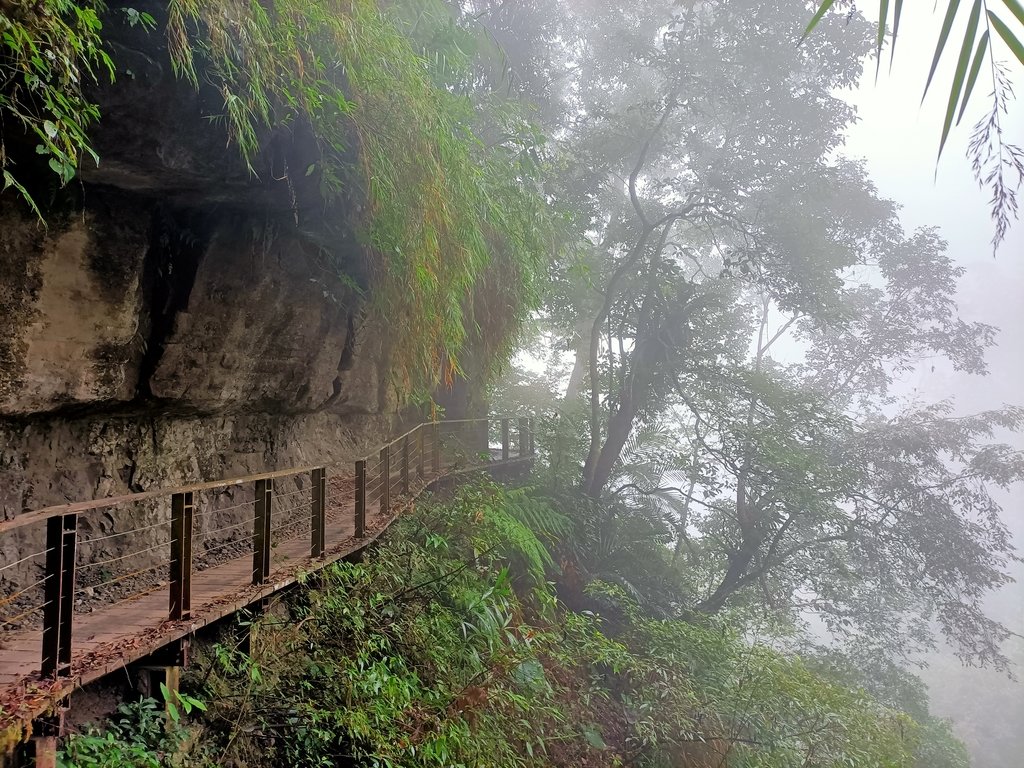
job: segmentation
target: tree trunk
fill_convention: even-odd
[[[576,402],[582,393],[589,365],[588,357],[591,340],[592,327],[594,321],[592,317],[581,317],[575,329],[574,337],[575,349],[575,360],[564,398],[564,403],[569,404]]]

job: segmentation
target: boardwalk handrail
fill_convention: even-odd
[[[80,513],[103,508],[109,508],[188,491],[216,490],[266,479],[275,479],[307,473],[325,465],[315,464],[218,480],[193,483],[174,487],[162,487],[145,491],[54,505],[19,514],[11,519],[0,521],[0,535],[25,526],[40,523],[50,518],[73,513]],[[420,423],[403,434],[393,439],[388,445],[392,445],[423,428],[433,425],[461,425],[475,423],[510,420],[517,417],[507,415],[473,419],[441,420]],[[533,419],[529,418],[530,430],[532,434]],[[372,452],[363,458],[368,460]]]
[[[286,544],[293,553],[307,534],[309,560],[323,562],[327,551],[339,542],[328,542],[329,535],[363,539],[368,535],[368,510],[372,511],[379,532],[399,508],[396,500],[408,499],[449,472],[480,469],[532,456],[535,451],[533,419],[507,416],[421,423],[355,462],[352,473],[341,470],[328,478],[328,465],[313,465],[52,506],[25,513],[0,524],[0,537],[36,525],[45,526],[45,548],[31,555],[20,552],[12,562],[0,562],[0,583],[14,584],[14,591],[0,592],[0,624],[14,624],[42,611],[42,630],[38,672],[47,679],[70,676],[73,668],[73,628],[77,612],[90,609],[77,603],[113,595],[114,599],[98,609],[116,611],[136,598],[167,587],[167,609],[160,622],[188,620],[192,613],[192,575],[234,563],[252,554],[251,578],[217,586],[236,589],[269,585],[275,546]],[[12,619],[1,612],[7,607],[30,608]],[[511,424],[518,421],[518,435],[513,456]],[[31,569],[42,564],[45,576],[37,581]],[[125,597],[123,590],[141,585],[143,590]],[[498,427],[501,441],[489,439],[493,427]],[[207,569],[197,569],[193,549]],[[128,546],[141,539],[142,550]],[[80,584],[79,571],[89,578]],[[159,571],[165,572],[167,581],[160,581]],[[154,536],[162,541],[150,547]]]

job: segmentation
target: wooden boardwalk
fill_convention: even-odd
[[[130,598],[117,601],[74,615],[70,671],[58,678],[45,678],[41,673],[42,629],[24,629],[5,634],[0,642],[0,731],[29,721],[50,710],[73,690],[124,668],[159,651],[163,647],[278,592],[305,576],[368,547],[421,492],[438,482],[468,472],[523,469],[532,463],[532,455],[510,456],[507,446],[498,455],[482,455],[471,465],[444,458],[433,471],[409,478],[409,462],[386,465],[389,474],[380,473],[378,485],[403,487],[407,481],[409,492],[391,499],[371,496],[364,486],[365,526],[362,537],[356,537],[356,494],[350,484],[340,491],[337,484],[325,500],[324,556],[312,558],[309,526],[273,544],[269,578],[254,584],[252,550],[191,574],[191,610],[186,620],[168,620],[172,585],[165,581]]]

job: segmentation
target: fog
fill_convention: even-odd
[[[930,401],[954,398],[959,414],[1024,402],[1024,344],[1024,227],[1018,222],[994,255],[990,244],[994,228],[989,213],[987,190],[979,189],[964,153],[971,127],[986,105],[980,84],[967,115],[952,135],[938,165],[936,153],[946,94],[943,90],[954,59],[948,51],[937,76],[938,85],[921,104],[921,95],[941,18],[939,11],[931,15],[924,3],[908,7],[906,24],[900,36],[894,68],[888,73],[885,63],[876,82],[874,65],[868,64],[859,87],[847,97],[858,106],[860,121],[848,131],[847,154],[863,158],[881,194],[902,204],[901,218],[906,228],[937,225],[949,245],[949,254],[967,269],[959,287],[958,303],[965,319],[985,322],[1000,329],[997,345],[988,351],[988,376],[964,376],[941,362],[920,368],[902,381],[906,393]],[[953,720],[957,734],[967,743],[976,768],[992,768],[1024,763],[1024,685],[994,671],[963,667],[952,655],[935,655],[921,674],[928,684],[935,712]],[[1018,582],[993,595],[987,604],[992,615],[1018,633],[1024,633],[1024,568],[1018,563],[1013,573]],[[998,495],[1019,551],[1024,548],[1024,496],[1018,487],[1017,493]],[[1006,134],[1017,139],[1024,135],[1024,105],[1018,102],[1007,118]],[[1018,678],[1024,676],[1024,644],[1016,643],[1010,649]],[[1000,437],[1022,448],[1024,439],[1020,434]]]

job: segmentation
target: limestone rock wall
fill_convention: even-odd
[[[28,138],[5,132],[5,148],[46,214],[45,227],[10,190],[0,195],[0,519],[55,503],[357,456],[390,432],[398,408],[389,373],[388,328],[369,311],[374,257],[360,240],[361,189],[358,177],[346,180],[347,198],[327,206],[319,194],[318,145],[309,128],[298,119],[259,137],[262,149],[249,169],[229,144],[221,122],[209,119],[223,111],[222,95],[208,86],[196,90],[174,76],[162,34],[129,27],[112,11],[103,30],[117,70],[116,83],[93,86],[103,119],[90,133],[101,163],[84,162],[79,180],[60,191]],[[165,4],[144,0],[140,8],[162,18]]]
[[[6,197],[0,210],[0,494],[0,515],[6,518],[42,506],[178,483],[352,457],[386,432],[397,408],[387,383],[387,332],[369,323],[362,298],[342,284],[293,229],[224,210],[212,215],[178,210],[109,190],[94,190],[92,204],[43,226]]]

